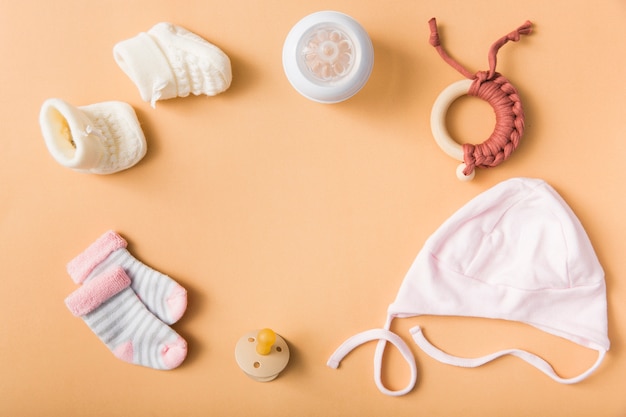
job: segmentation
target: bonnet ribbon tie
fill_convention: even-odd
[[[527,21],[520,27],[499,39],[490,48],[488,54],[489,70],[472,73],[449,55],[441,44],[436,19],[432,17],[429,21],[430,33],[429,42],[437,51],[443,60],[465,77],[473,81],[467,94],[480,98],[486,101],[493,107],[496,118],[496,126],[492,134],[485,142],[475,145],[467,143],[463,144],[463,158],[466,165],[463,174],[467,176],[471,174],[476,167],[495,167],[508,158],[517,147],[524,130],[524,114],[519,94],[513,85],[503,76],[496,71],[497,53],[500,48],[510,41],[515,42],[519,41],[522,35],[528,35],[531,31],[531,22]]]
[[[603,348],[595,348],[598,352],[598,359],[590,368],[579,375],[571,378],[563,378],[558,375],[550,364],[538,356],[523,350],[517,349],[507,349],[477,358],[464,358],[453,356],[442,351],[430,343],[423,334],[420,327],[416,326],[410,330],[415,343],[427,354],[440,362],[451,365],[468,368],[473,368],[478,367],[506,355],[511,355],[521,359],[533,366],[557,382],[564,384],[573,384],[583,380],[596,370],[603,360],[606,352]]]
[[[417,379],[417,367],[415,359],[411,350],[402,338],[389,330],[390,320],[388,320],[386,328],[368,330],[357,334],[348,339],[336,349],[327,362],[328,367],[336,369],[345,356],[357,347],[368,342],[378,340],[374,358],[374,378],[377,388],[384,394],[391,396],[401,396],[410,392],[415,386]],[[398,349],[409,366],[411,374],[409,383],[405,388],[398,390],[391,390],[385,387],[382,381],[382,361],[385,347],[388,342],[392,344]]]

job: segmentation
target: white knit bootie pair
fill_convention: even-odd
[[[143,100],[155,107],[156,101],[178,97],[185,97],[190,94],[214,96],[229,88],[232,78],[231,66],[228,56],[217,47],[195,34],[181,27],[168,23],[159,23],[148,31],[118,43],[114,48],[114,58],[120,67],[136,85]],[[131,167],[140,161],[146,153],[147,147],[145,138],[133,108],[125,102],[112,101],[77,107],[57,98],[45,100],[40,113],[40,124],[46,145],[55,160],[62,165],[80,172],[103,174],[111,174]]]

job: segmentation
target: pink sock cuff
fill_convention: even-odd
[[[67,271],[75,283],[79,284],[83,282],[94,268],[105,259],[114,251],[121,248],[126,248],[127,242],[119,235],[113,231],[107,231],[93,243],[84,251],[67,264]]]
[[[130,279],[121,267],[114,267],[95,277],[69,295],[65,301],[66,305],[73,315],[79,317],[88,314],[96,309],[103,303],[123,290],[130,286]]]

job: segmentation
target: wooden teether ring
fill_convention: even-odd
[[[471,84],[472,80],[467,79],[458,81],[452,84],[442,91],[435,101],[432,108],[430,121],[432,134],[438,146],[448,155],[454,159],[462,162],[457,169],[457,177],[461,180],[468,181],[474,178],[475,172],[464,176],[463,171],[466,167],[463,155],[463,147],[450,137],[446,124],[446,115],[449,108],[452,103],[461,96],[466,95]]]
[[[436,20],[432,18],[429,23],[431,33],[429,41],[445,61],[467,78],[448,86],[436,99],[431,114],[431,129],[436,142],[446,154],[462,162],[457,169],[457,178],[467,181],[474,177],[474,168],[479,167],[495,167],[508,158],[517,147],[524,130],[524,113],[518,92],[510,82],[495,70],[497,60],[496,55],[498,50],[509,41],[517,42],[521,36],[531,33],[531,23],[528,21],[514,31],[498,39],[491,47],[488,54],[489,70],[473,74],[446,53],[440,41]],[[445,122],[446,113],[454,100],[465,94],[477,97],[488,102],[494,110],[496,119],[495,128],[489,138],[482,143],[475,145],[466,143],[461,145],[453,140],[448,133]]]
[[[460,180],[468,181],[474,178],[474,167],[495,167],[508,158],[518,145],[524,129],[524,116],[522,106],[515,88],[501,74],[495,73],[495,79],[480,82],[480,78],[472,80],[468,79],[455,82],[442,91],[435,101],[431,114],[431,130],[436,142],[443,151],[453,158],[462,162],[457,169],[457,176]],[[495,128],[489,138],[481,144],[476,145],[468,144],[460,145],[449,135],[445,121],[447,112],[451,104],[457,99],[466,94],[480,98],[488,102],[494,110],[496,118]]]

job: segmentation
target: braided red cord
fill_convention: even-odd
[[[495,167],[508,158],[517,147],[524,130],[524,113],[518,92],[512,84],[504,77],[495,71],[497,60],[496,56],[499,49],[509,41],[517,42],[522,35],[528,35],[531,31],[531,22],[528,21],[514,31],[499,39],[491,46],[488,56],[490,69],[473,74],[448,55],[441,45],[435,18],[429,20],[430,32],[430,44],[435,47],[442,59],[467,78],[474,80],[467,94],[486,100],[493,107],[496,118],[496,126],[489,138],[479,145],[463,144],[464,162],[466,166],[463,172],[466,176],[471,174],[476,167]]]

